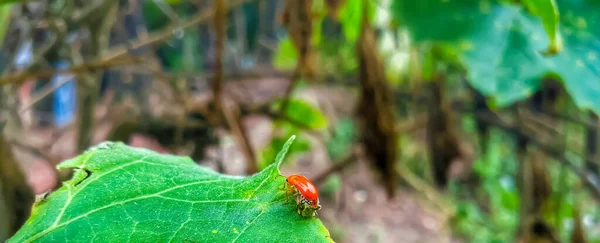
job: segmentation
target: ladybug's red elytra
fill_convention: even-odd
[[[296,201],[299,214],[304,215],[306,214],[316,216],[316,211],[320,210],[321,206],[319,204],[318,191],[316,187],[309,179],[304,176],[298,174],[294,174],[286,177],[286,184],[289,188],[287,192],[293,191],[297,194]]]

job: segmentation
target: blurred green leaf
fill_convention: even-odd
[[[297,62],[298,54],[295,48],[293,43],[289,37],[286,37],[280,41],[277,49],[274,55],[274,60],[273,60],[275,68],[287,69],[291,69],[295,68]]]
[[[263,169],[272,163],[275,159],[280,148],[284,145],[289,134],[294,134],[291,132],[285,132],[283,136],[272,139],[270,144],[266,148],[262,150],[260,154],[259,165],[259,169]],[[290,147],[287,153],[288,157],[293,155],[299,153],[310,151],[310,145],[309,141],[301,138],[297,138],[294,143],[294,146]]]
[[[472,218],[462,217],[462,225],[471,225],[471,228],[456,228],[470,242],[511,242],[518,222],[520,201],[518,191],[513,176],[516,172],[515,166],[508,166],[512,164],[517,164],[512,149],[513,145],[506,139],[512,139],[510,136],[500,131],[493,129],[490,133],[486,157],[478,158],[473,165],[480,182],[480,188],[477,189],[475,198],[470,198],[458,197],[459,204],[471,204],[478,209],[479,205],[484,205],[486,213],[480,209],[471,211],[480,213],[480,218],[470,217]],[[472,189],[466,189],[471,185],[459,188],[468,195],[472,195]],[[483,233],[474,235],[470,232],[481,232]],[[461,191],[453,193],[462,196]]]
[[[322,114],[320,110],[309,103],[305,101],[298,99],[290,99],[287,105],[285,113],[286,118],[301,124],[306,127],[310,129],[319,129],[327,127],[328,122],[326,117]],[[273,104],[272,109],[275,111],[279,111],[283,101],[278,101]]]
[[[147,26],[150,31],[160,29],[166,26],[170,21],[168,17],[154,1],[143,1],[142,8],[142,13],[144,17],[144,20]]]
[[[355,132],[356,128],[351,118],[342,118],[334,125],[334,129],[332,138],[326,142],[326,147],[329,158],[334,161],[342,158],[350,152],[352,144],[356,135]]]
[[[180,69],[187,73],[191,73],[198,70],[201,70],[202,66],[201,54],[198,43],[200,42],[199,34],[197,29],[192,29],[188,30],[185,30],[182,42],[181,55],[181,65],[173,67],[175,72]]]
[[[295,204],[284,204],[284,193],[279,189],[285,182],[278,169],[293,140],[293,136],[283,146],[274,163],[261,172],[249,177],[236,177],[220,174],[196,164],[189,158],[160,154],[145,149],[133,148],[120,143],[104,143],[75,158],[61,163],[58,168],[75,168],[73,179],[66,182],[62,187],[34,206],[31,217],[9,242],[188,242],[202,241],[211,242],[304,242],[308,239],[312,242],[332,242],[328,232],[317,217],[304,218],[297,214]]]
[[[360,31],[362,16],[362,11],[363,7],[362,0],[345,0],[345,2],[341,8],[339,12],[339,17],[342,24],[343,31],[347,41],[355,42],[358,39]],[[374,2],[368,1],[372,3],[370,4],[368,9],[369,19],[373,19],[375,14],[375,9]]]
[[[323,42],[322,24],[325,14],[326,10],[324,1],[322,0],[313,0],[312,3],[312,11],[313,15],[312,24],[312,39],[311,41],[313,46],[317,46],[321,43]]]
[[[340,190],[342,186],[342,182],[341,178],[339,174],[332,174],[327,177],[327,178],[320,189],[319,190],[321,195],[325,196],[326,197],[332,198],[336,192],[340,191]]]
[[[523,2],[530,11],[533,14],[540,17],[547,35],[550,41],[548,48],[544,53],[551,54],[555,54],[559,52],[562,48],[562,38],[559,32],[559,11],[556,2],[553,0],[524,0]]]
[[[8,4],[19,3],[24,3],[30,1],[28,0],[0,0],[0,6]]]
[[[561,29],[564,36],[564,50],[554,57],[544,57],[538,50],[549,45],[543,26],[539,19],[528,13],[518,5],[489,0],[455,0],[449,1],[427,0],[416,1],[406,0],[399,0],[392,3],[393,14],[397,22],[408,29],[411,39],[418,43],[431,41],[445,43],[455,48],[461,59],[468,69],[468,81],[484,95],[495,98],[492,102],[499,106],[505,106],[527,97],[539,88],[541,78],[546,75],[557,74],[562,78],[568,91],[578,107],[600,113],[600,73],[600,15],[596,13],[600,7],[600,0],[583,0],[577,1],[557,0],[557,4],[561,11]]]
[[[0,3],[0,45],[2,44],[7,31],[10,24],[11,16],[11,10],[13,6],[12,4]]]
[[[436,71],[435,63],[436,61],[434,57],[434,51],[430,49],[424,55],[424,57],[422,63],[422,76],[425,81],[432,81],[434,77]]]
[[[174,5],[179,4],[183,1],[179,0],[165,0],[166,2],[167,3],[171,5]]]

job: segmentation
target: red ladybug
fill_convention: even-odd
[[[296,194],[296,200],[298,212],[300,215],[307,216],[317,216],[317,211],[321,209],[321,205],[319,204],[318,191],[316,187],[310,180],[303,176],[297,174],[293,174],[286,178],[286,182],[284,188],[289,187],[286,191],[286,197],[291,192]]]

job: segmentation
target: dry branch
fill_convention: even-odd
[[[188,28],[210,20],[214,12],[210,9],[197,14],[180,24],[173,24],[166,27],[162,30],[139,39],[133,40],[126,44],[120,45],[107,50],[102,57],[95,61],[76,66],[63,70],[57,70],[53,69],[37,71],[29,70],[11,74],[3,75],[0,79],[0,85],[12,83],[13,84],[20,84],[28,80],[42,78],[50,77],[56,74],[67,73],[80,73],[104,69],[117,66],[132,64],[137,62],[124,61],[120,59],[128,55],[130,51],[150,45],[158,44],[166,40],[172,36],[175,30]],[[230,5],[233,7],[241,4],[246,1],[235,1]],[[45,49],[50,49],[55,41],[52,41]],[[127,61],[132,59],[123,59]]]

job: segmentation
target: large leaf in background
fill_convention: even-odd
[[[449,1],[427,0],[416,1],[406,0],[397,0],[392,6],[395,20],[409,30],[412,40],[417,42],[432,41],[448,44],[455,49],[468,69],[469,82],[486,96],[493,96],[496,105],[504,106],[525,98],[540,87],[540,78],[549,74],[557,74],[564,82],[567,90],[580,108],[587,109],[600,113],[600,70],[600,15],[596,13],[600,6],[600,0],[556,1],[561,13],[561,28],[564,38],[564,50],[554,57],[544,57],[539,51],[548,46],[549,42],[540,19],[533,16],[517,5],[488,0],[455,0]]]
[[[277,157],[276,162],[261,172],[249,177],[236,177],[219,174],[209,169],[197,165],[188,158],[160,154],[148,150],[129,147],[121,143],[104,143],[76,158],[63,162],[58,168],[75,168],[73,180],[65,182],[63,187],[35,205],[31,217],[9,242],[163,242],[307,242],[331,242],[328,231],[317,218],[304,218],[297,214],[294,203],[284,204],[284,193],[279,189],[286,179],[280,175],[278,168],[292,142],[291,138]]]

